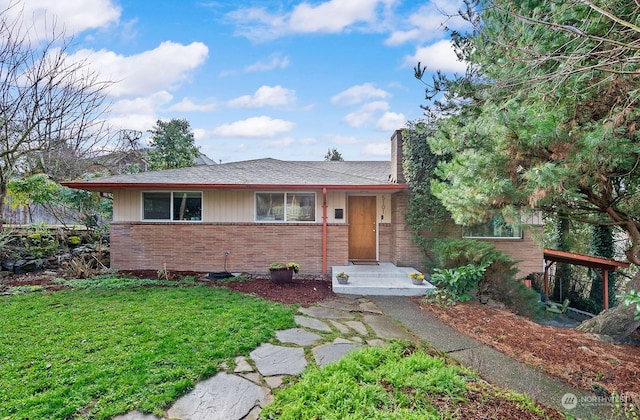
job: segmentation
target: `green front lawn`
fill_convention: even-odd
[[[0,419],[42,419],[83,417],[107,418],[136,409],[159,414],[198,381],[214,374],[222,362],[231,363],[235,356],[247,354],[261,343],[270,341],[276,330],[294,326],[292,308],[215,287],[140,288],[72,290],[49,293],[31,293],[0,297]]]

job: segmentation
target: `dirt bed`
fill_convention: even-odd
[[[438,318],[458,331],[491,346],[512,357],[559,378],[578,388],[601,395],[606,395],[614,392],[632,398],[636,406],[640,408],[640,346],[632,344],[615,344],[606,342],[591,334],[580,332],[574,329],[542,325],[503,309],[496,309],[474,302],[468,302],[450,307],[422,303],[420,307],[435,314]]]

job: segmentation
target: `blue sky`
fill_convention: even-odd
[[[289,160],[322,160],[328,148],[335,148],[348,160],[386,160],[390,158],[389,140],[394,130],[422,116],[420,105],[424,103],[424,87],[413,75],[413,67],[420,61],[431,69],[451,72],[464,70],[463,64],[457,61],[442,26],[443,11],[454,13],[462,4],[458,0],[416,1],[384,0],[233,1],[105,0],[64,1],[38,0],[0,0],[2,4],[19,3],[24,6],[24,16],[39,26],[55,17],[58,27],[64,24],[65,33],[74,37],[73,58],[87,58],[103,79],[116,81],[108,91],[112,104],[108,117],[111,128],[141,130],[145,137],[158,119],[186,118],[190,123],[201,151],[216,161],[226,162],[267,157]],[[463,22],[451,19],[446,25],[463,29]]]

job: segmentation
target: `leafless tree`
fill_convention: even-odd
[[[70,59],[71,39],[66,37],[64,31],[58,32],[54,22],[46,40],[36,39],[32,25],[27,24],[24,14],[18,3],[13,3],[0,12],[0,227],[1,227],[8,180],[18,173],[37,168],[56,178],[77,176],[78,169],[70,169],[70,162],[83,162],[107,138],[104,116],[106,109],[106,90],[111,82],[100,80],[98,74],[90,69],[88,61],[78,61]]]

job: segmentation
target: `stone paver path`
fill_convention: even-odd
[[[235,365],[198,384],[192,391],[182,397],[166,412],[165,419],[186,420],[208,419],[243,420],[258,419],[261,408],[272,401],[271,390],[280,387],[287,376],[298,375],[311,363],[321,367],[339,359],[350,351],[365,346],[381,346],[388,340],[397,338],[412,339],[411,335],[400,325],[387,318],[377,306],[367,298],[354,296],[339,296],[310,307],[300,309],[295,318],[298,328],[276,331],[277,343],[264,343],[245,357],[240,356],[235,359]],[[115,420],[159,420],[158,418],[135,411],[115,418]],[[308,358],[306,350],[313,356]]]

